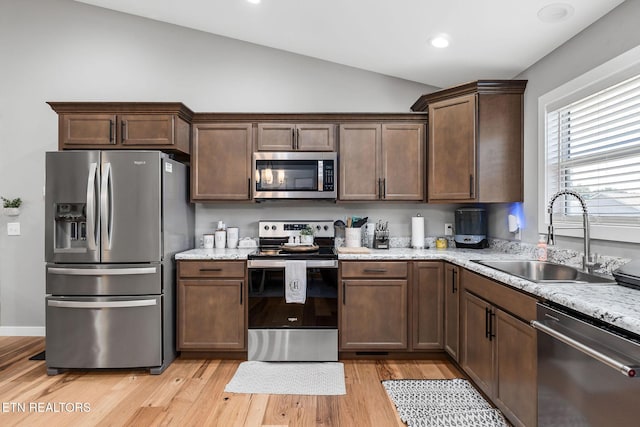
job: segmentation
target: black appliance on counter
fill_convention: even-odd
[[[335,233],[333,220],[305,221],[286,220],[282,221],[259,221],[259,249],[248,256],[249,292],[248,325],[248,359],[266,361],[338,361],[338,259],[334,249]],[[306,299],[304,303],[286,303],[286,276],[287,262],[293,260],[306,262]],[[300,235],[300,231],[308,227],[314,230],[314,245],[289,244],[289,239]]]
[[[467,248],[480,249],[488,247],[487,232],[487,219],[486,210],[482,208],[459,208],[455,210],[455,231],[454,240],[457,248]]]

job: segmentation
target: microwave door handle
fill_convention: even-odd
[[[319,159],[318,164],[318,177],[317,190],[319,191],[323,191],[324,187],[324,172],[323,161]]]
[[[87,184],[87,192],[86,196],[87,202],[86,218],[87,234],[87,242],[89,250],[97,250],[97,233],[98,229],[96,219],[96,211],[95,207],[96,199],[96,189],[97,163],[94,162],[90,164],[89,174]]]

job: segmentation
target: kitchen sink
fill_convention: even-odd
[[[499,270],[536,283],[574,283],[607,284],[617,284],[615,280],[597,275],[584,272],[576,268],[570,266],[543,261],[531,260],[473,260],[473,262]]]

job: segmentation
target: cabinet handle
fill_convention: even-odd
[[[378,180],[378,198],[382,199],[382,180],[380,177]]]
[[[240,305],[243,305],[243,284],[241,281],[240,286]]]
[[[493,333],[494,328],[494,324],[495,314],[491,309],[489,312],[490,313],[489,318],[489,341],[493,341],[491,340],[496,336],[494,332]]]
[[[385,269],[364,269],[363,272],[368,273],[384,273],[388,271]]]
[[[489,329],[490,315],[490,311],[488,307],[485,307],[485,338],[491,339],[489,338],[490,334]]]
[[[469,184],[470,182],[469,191],[470,197],[473,198],[474,196],[474,183],[473,176],[474,175],[470,174],[469,179]]]
[[[346,305],[346,285],[344,281],[343,282],[343,290],[342,301],[343,305]]]
[[[248,193],[248,198],[251,199],[251,178],[247,178],[248,186],[247,185]]]
[[[452,293],[456,293],[457,291],[456,283],[457,281],[457,271],[456,269],[452,269]]]
[[[127,138],[127,124],[125,120],[122,120],[121,123],[121,140],[123,144]]]
[[[386,178],[383,178],[382,181],[382,198],[385,199],[386,199]]]
[[[222,268],[200,268],[200,272],[217,272],[222,271]]]
[[[109,140],[111,144],[114,144],[115,142],[115,137],[114,133],[115,129],[115,121],[110,119],[109,136]]]
[[[298,148],[299,150],[299,133],[300,133],[299,129],[296,129],[295,146],[296,151]]]

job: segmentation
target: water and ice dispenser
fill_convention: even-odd
[[[86,203],[55,203],[55,215],[54,219],[55,225],[55,231],[54,233],[55,239],[54,243],[56,251],[61,250],[78,250],[86,249],[87,243]]]

